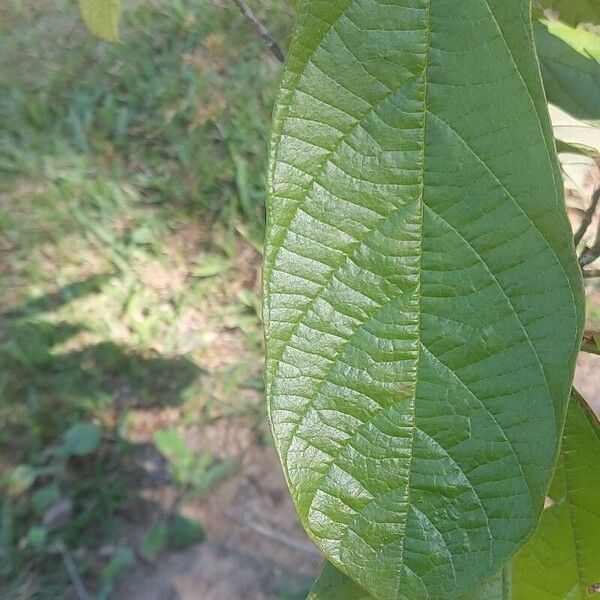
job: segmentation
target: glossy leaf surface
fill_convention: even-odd
[[[266,380],[272,430],[290,489],[304,527],[332,564],[378,599],[457,599],[491,577],[531,534],[541,512],[560,438],[582,325],[582,288],[563,203],[562,185],[534,48],[529,3],[523,0],[304,0],[274,116],[264,277],[264,312],[267,348]]]
[[[594,600],[600,592],[600,424],[582,399],[574,394],[569,408],[561,453],[549,494],[553,504],[544,512],[539,526],[534,536],[517,555],[514,567],[513,600]]]

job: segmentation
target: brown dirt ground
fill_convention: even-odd
[[[600,356],[581,353],[578,360],[576,374],[574,384],[576,388],[584,397],[600,418]]]
[[[190,429],[183,434],[190,448],[199,451],[210,448],[216,458],[232,458],[240,462],[239,470],[199,499],[185,504],[185,515],[204,524],[207,540],[181,553],[168,553],[158,558],[155,564],[139,563],[122,583],[115,597],[136,600],[274,600],[284,597],[281,592],[298,590],[306,586],[319,568],[319,554],[307,539],[298,523],[274,450],[263,444],[258,433],[251,424],[240,420],[223,419],[204,427]],[[147,503],[141,516],[140,527],[126,533],[128,540],[140,538],[148,522],[172,506],[175,492],[168,483],[162,462],[150,445],[140,445],[139,466],[146,471],[146,477],[140,482],[142,496]]]

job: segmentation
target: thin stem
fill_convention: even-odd
[[[242,0],[233,0],[247,20],[251,23],[268,47],[270,51],[277,60],[282,63],[285,61],[285,54],[279,45],[263,24],[259,20],[247,4]]]
[[[586,331],[585,330],[581,347],[581,351],[591,354],[600,355],[600,348],[598,342],[600,339],[600,332],[594,331]]]
[[[58,541],[55,546],[56,550],[61,554],[65,567],[72,584],[74,593],[77,599],[78,600],[91,600],[91,597],[87,591],[69,551],[65,544],[61,541]]]
[[[576,247],[580,243],[590,226],[600,200],[600,187],[594,191],[591,202],[590,207],[585,211],[583,219],[577,231],[574,236],[574,242]]]
[[[594,344],[582,344],[581,349],[581,351],[587,353],[596,355],[600,355],[600,348],[599,348]]]
[[[590,264],[600,257],[600,221],[599,221],[597,229],[594,243],[591,247],[586,249],[582,254],[579,259],[579,263],[581,267],[583,267]]]

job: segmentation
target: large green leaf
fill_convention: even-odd
[[[549,494],[553,504],[543,514],[541,522],[534,536],[518,554],[514,565],[513,600],[581,600],[598,597],[600,589],[600,424],[579,396],[574,395],[569,408],[561,453]]]
[[[546,92],[549,101],[565,110],[573,116],[584,120],[600,122],[600,36],[581,29],[574,29],[556,21],[543,21],[534,23],[535,40]]]
[[[535,51],[527,0],[303,0],[274,118],[265,263],[266,382],[272,428],[290,490],[306,530],[332,564],[378,599],[456,599],[493,575],[532,533],[540,515],[557,453],[582,326],[582,286],[563,203],[562,187]]]
[[[82,17],[89,30],[96,35],[110,41],[118,41],[119,37],[120,0],[78,0]]]

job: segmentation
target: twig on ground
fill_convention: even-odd
[[[574,240],[575,246],[578,246],[590,226],[597,208],[598,204],[600,200],[600,187],[594,191],[591,202],[590,207],[585,211],[583,219],[577,231],[574,236]]]
[[[65,544],[61,540],[54,545],[55,551],[61,555],[67,572],[72,584],[74,593],[77,600],[93,600],[87,591],[69,551]]]
[[[247,20],[251,23],[268,47],[270,51],[277,60],[282,63],[285,61],[285,54],[282,49],[267,29],[259,20],[244,0],[233,0]]]
[[[596,278],[600,278],[600,269],[589,269],[587,270],[583,269],[582,271],[583,277],[587,279]]]
[[[251,530],[258,534],[294,549],[313,556],[319,556],[318,550],[312,545],[296,539],[282,532],[277,531],[262,525],[244,520],[231,511],[225,511],[224,515],[237,523],[241,526]]]

